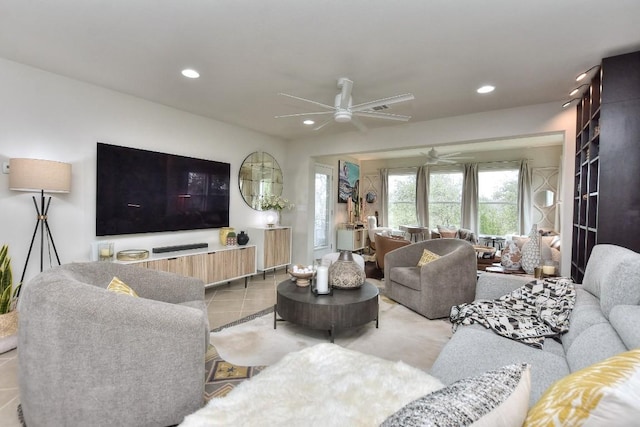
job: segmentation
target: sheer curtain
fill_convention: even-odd
[[[416,179],[416,214],[419,226],[428,227],[429,225],[428,201],[429,195],[429,167],[425,165],[418,168]]]
[[[381,185],[380,194],[380,208],[378,222],[378,227],[388,227],[387,223],[388,209],[387,205],[388,197],[388,174],[389,172],[387,168],[379,170],[380,178],[380,187]]]
[[[478,233],[478,163],[468,163],[464,165],[463,181],[462,210],[462,219],[460,227],[470,229],[477,237]]]
[[[528,234],[531,228],[532,204],[532,173],[528,164],[528,160],[521,160],[518,181],[518,221],[519,233],[522,235]]]

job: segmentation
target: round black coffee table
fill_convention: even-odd
[[[280,283],[277,287],[277,300],[274,309],[274,328],[275,330],[278,315],[284,320],[313,329],[328,330],[332,344],[333,343],[336,330],[349,328],[362,325],[374,320],[378,328],[378,296],[379,292],[376,286],[366,281],[359,289],[334,289],[332,295],[316,295],[310,291],[310,287],[299,287],[289,279]]]

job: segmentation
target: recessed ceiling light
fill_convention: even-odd
[[[195,70],[191,69],[185,69],[181,72],[183,76],[194,79],[197,78],[199,78],[200,74]]]
[[[482,94],[490,93],[491,92],[495,90],[495,87],[490,85],[486,85],[477,89],[477,93]]]
[[[316,122],[315,121],[308,119],[307,119],[303,121],[303,124],[308,125],[312,125]]]

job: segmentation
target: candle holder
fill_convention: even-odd
[[[324,296],[329,295],[329,296],[333,295],[333,288],[330,286],[328,286],[328,290],[325,292],[319,292],[317,288],[317,277],[314,277],[311,282],[311,291],[316,297],[319,296]]]
[[[113,261],[114,251],[114,242],[100,242],[98,245],[98,259],[101,261]]]
[[[318,265],[320,260],[316,260],[315,274],[312,281],[311,286],[312,293],[317,296],[320,295],[332,295],[333,291],[332,287],[329,284],[329,267],[322,265]]]

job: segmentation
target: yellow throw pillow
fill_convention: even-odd
[[[617,355],[573,373],[557,381],[548,388],[537,403],[529,410],[524,426],[530,427],[558,425],[569,426],[595,425],[610,426],[636,426],[640,417],[640,348]]]
[[[422,267],[422,266],[431,262],[439,258],[440,258],[440,256],[424,248],[422,256],[417,265],[418,267]]]
[[[115,293],[129,295],[134,297],[138,297],[137,293],[126,284],[116,277],[113,278],[107,288],[107,290]]]

